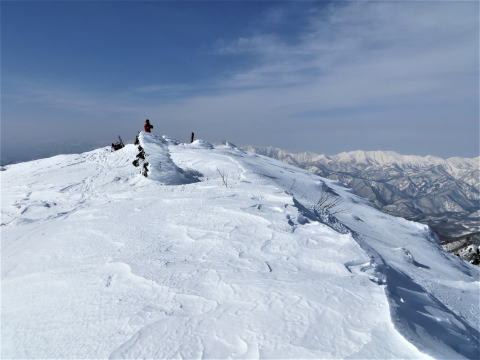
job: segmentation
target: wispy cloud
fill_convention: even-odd
[[[302,85],[318,94],[332,104],[336,103],[335,93],[340,92],[350,95],[342,97],[343,106],[356,105],[362,97],[367,101],[373,96],[377,99],[408,94],[423,94],[435,90],[430,96],[451,96],[452,85],[460,91],[467,91],[463,95],[470,96],[473,83],[467,77],[477,73],[478,55],[476,45],[478,24],[472,13],[471,4],[465,4],[391,3],[376,3],[348,3],[340,6],[334,5],[314,12],[310,15],[309,28],[294,44],[282,41],[281,37],[270,34],[261,34],[248,38],[241,38],[221,49],[219,53],[248,53],[256,55],[258,65],[249,70],[234,75],[227,84],[266,88],[274,85]]]
[[[467,146],[459,152],[469,152],[476,141],[471,132],[476,128],[478,84],[478,4],[445,2],[349,2],[307,9],[305,30],[294,39],[284,37],[281,33],[265,32],[239,38],[216,49],[219,57],[248,56],[250,65],[245,69],[212,77],[210,81],[197,84],[151,84],[106,95],[37,86],[27,92],[24,99],[91,114],[100,112],[107,117],[122,113],[132,117],[147,115],[170,121],[164,128],[174,134],[188,128],[201,128],[211,139],[232,138],[243,143],[252,142],[282,146],[293,149],[331,152],[359,148],[380,148],[385,144],[391,144],[390,148],[401,152],[406,145],[411,151],[428,152],[444,155],[438,142],[445,141],[453,132],[470,138]],[[283,9],[266,15],[265,21],[279,23],[289,20]],[[422,135],[408,143],[397,138],[401,128]],[[329,134],[338,134],[338,126],[342,126],[345,136],[343,148]],[[362,141],[359,128],[369,133],[368,141]],[[435,128],[435,121],[442,124],[442,129]],[[276,135],[271,138],[272,128]]]

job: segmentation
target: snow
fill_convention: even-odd
[[[105,148],[77,155],[65,155],[8,166],[0,174],[2,189],[2,358],[368,358],[477,358],[479,349],[479,269],[443,252],[427,227],[381,213],[337,183],[266,157],[244,152],[230,144],[215,146],[201,140],[188,144],[141,133],[140,140],[150,167],[147,179],[131,164],[139,150],[132,144],[114,153]],[[312,206],[325,191],[342,198],[342,211],[334,216],[324,211],[312,211]]]
[[[169,140],[165,138],[155,136],[147,133],[141,132],[139,135],[139,141],[145,153],[145,159],[149,164],[149,170],[148,177],[161,183],[167,185],[177,185],[186,184],[198,181],[195,175],[191,172],[187,172],[175,165],[171,158],[168,150]]]
[[[429,168],[435,166],[440,166],[447,170],[449,174],[458,179],[462,179],[470,184],[475,184],[478,179],[478,174],[473,178],[469,179],[470,173],[474,170],[478,170],[480,166],[480,157],[469,158],[453,157],[446,159],[434,156],[403,155],[393,151],[368,151],[360,150],[345,152],[333,155],[318,154],[309,152],[297,153],[291,153],[275,147],[263,147],[259,148],[254,146],[249,145],[242,148],[248,151],[255,152],[259,152],[274,158],[281,159],[285,159],[289,158],[301,163],[318,163],[353,164],[357,166],[367,167],[372,166],[393,166],[406,169],[413,168]]]
[[[452,172],[458,172],[464,169],[468,169],[477,168],[479,165],[480,157],[470,158],[451,157],[446,159],[429,155],[425,156],[411,155],[404,155],[391,151],[368,151],[356,150],[358,151],[343,152],[336,155],[328,156],[332,161],[341,162],[366,163],[366,164],[373,163],[381,165],[413,166],[424,167],[439,165],[446,167]]]

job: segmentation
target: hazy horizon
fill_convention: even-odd
[[[0,163],[0,166],[5,166],[18,163],[37,160],[58,155],[62,155],[77,154],[95,150],[102,147],[106,147],[110,148],[110,144],[101,144],[96,145],[75,144],[71,144],[67,147],[72,151],[66,151],[64,152],[57,150],[50,145],[46,145],[42,147],[36,148],[35,152],[39,157],[27,158],[29,157],[22,158],[20,157],[16,160],[8,161]],[[405,156],[419,156],[424,157],[431,156],[446,159],[458,157],[459,156],[453,156],[445,157],[429,154],[414,154],[406,152],[401,154],[397,151],[385,149],[371,149],[373,150],[356,149],[331,153],[310,151],[308,150],[297,150],[297,151],[270,145],[261,145],[236,143],[237,147],[244,147],[251,146],[259,148],[266,148],[270,147],[279,149],[291,153],[311,153],[321,155],[332,156],[337,155],[343,152],[369,151],[392,152]],[[135,139],[128,139],[128,141],[122,138],[126,144],[132,144]],[[459,158],[474,159],[479,158],[480,154],[476,156],[466,157],[461,157]],[[62,149],[67,148],[66,144],[59,144],[58,148]],[[219,144],[224,141],[214,141],[213,144]],[[184,138],[184,142],[188,142],[190,141]]]
[[[209,142],[230,141],[239,145],[273,146],[293,152],[312,152],[329,155],[356,150],[386,150],[406,154],[444,157],[475,157],[479,155],[479,37],[478,2],[213,2],[1,2],[1,96],[1,164],[30,160],[62,153],[74,153],[109,145],[120,135],[130,142],[147,118],[151,119],[155,132],[186,141],[192,131]]]

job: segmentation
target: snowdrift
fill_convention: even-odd
[[[149,177],[142,177],[132,163],[139,150],[133,144],[113,153],[104,148],[78,155],[65,155],[8,166],[0,174],[2,185],[2,358],[381,358],[479,358],[479,269],[443,251],[426,226],[383,214],[339,184],[274,160],[242,151],[231,145],[214,146],[200,140],[190,144],[142,133],[139,139],[149,161]],[[334,209],[315,205],[325,192],[338,202]]]
[[[145,160],[148,164],[148,178],[159,182],[165,185],[176,185],[187,184],[197,182],[199,173],[192,171],[185,171],[177,166],[175,164],[171,159],[168,144],[172,142],[165,138],[156,136],[152,134],[141,132],[138,137],[139,145],[144,151]]]

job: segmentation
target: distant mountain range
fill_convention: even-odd
[[[370,199],[376,207],[387,213],[427,224],[446,242],[478,232],[480,227],[480,212],[479,208],[480,194],[479,184],[480,174],[480,158],[466,158],[454,157],[446,159],[430,156],[403,155],[390,151],[359,151],[345,152],[335,155],[326,155],[307,152],[303,153],[292,153],[272,147],[243,146],[245,150],[268,156],[311,171],[321,176],[340,181],[352,189],[355,194]]]

